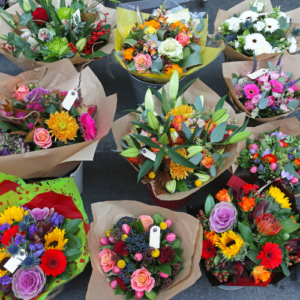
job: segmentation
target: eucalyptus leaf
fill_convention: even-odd
[[[203,158],[203,154],[201,152],[197,154],[196,155],[189,159],[189,161],[196,165],[200,163],[201,159]]]
[[[220,142],[223,138],[226,132],[226,128],[227,124],[226,122],[222,122],[212,131],[211,136],[211,141],[212,143],[216,142]]]
[[[299,101],[297,100],[290,100],[288,104],[286,105],[290,108],[295,109],[299,106]]]
[[[163,67],[162,59],[159,57],[154,61],[153,62],[151,66],[151,71],[161,71]]]
[[[265,109],[267,107],[268,103],[268,99],[263,97],[264,98],[260,98],[259,103],[259,108],[261,109]]]
[[[216,170],[215,165],[212,165],[210,168],[210,172],[213,177],[217,176],[216,175]]]

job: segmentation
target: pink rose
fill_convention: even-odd
[[[259,95],[255,95],[251,100],[252,103],[254,104],[258,103],[261,97],[262,97],[259,93]]]
[[[35,129],[34,133],[34,137],[33,137],[35,144],[45,149],[49,148],[52,144],[52,142],[51,137],[49,133],[46,129],[42,128],[37,128],[39,129]]]
[[[114,280],[110,283],[110,285],[112,289],[116,289],[117,287],[117,285],[118,283],[116,279]]]
[[[293,177],[290,181],[290,183],[295,184],[297,184],[299,181],[299,179],[295,177]]]
[[[120,274],[121,270],[116,264],[112,269],[112,272],[116,274]]]
[[[277,168],[277,164],[275,163],[271,163],[270,166],[270,167],[274,172]]]
[[[101,239],[100,237],[100,244],[104,246],[110,245],[109,244],[109,242],[107,238],[106,237],[102,237]]]
[[[289,87],[287,90],[288,93],[290,93],[294,94],[294,92],[293,88]]]
[[[275,105],[275,97],[273,96],[269,96],[267,97],[268,101],[267,107],[269,107]]]
[[[141,253],[137,252],[136,254],[135,252],[134,259],[139,262],[143,260],[143,255]]]
[[[168,228],[172,225],[172,221],[168,219],[168,220],[165,221],[166,225],[167,223],[167,228]],[[228,124],[228,119],[227,122]]]
[[[250,148],[255,150],[256,152],[259,147],[257,144],[250,144]]]
[[[134,272],[131,277],[131,286],[133,290],[140,292],[145,291],[149,293],[153,288],[155,283],[155,279],[152,277],[150,272],[144,268],[140,269],[139,269]]]
[[[256,173],[257,172],[257,168],[258,167],[255,166],[251,167],[249,171],[252,173]]]
[[[149,226],[153,225],[153,223],[154,223],[152,218],[150,216],[146,215],[142,215],[137,218],[140,219],[144,227],[144,229],[147,233],[150,229],[149,228]]]
[[[245,103],[245,108],[250,111],[254,109],[255,107],[255,105],[250,101],[252,100],[247,100]]]
[[[151,67],[152,63],[151,56],[148,54],[145,55],[140,53],[137,56],[133,58],[135,62],[136,70],[140,73],[145,73]]]
[[[165,238],[166,241],[170,243],[171,243],[176,239],[176,235],[173,233],[168,233]]]
[[[265,74],[260,76],[256,79],[259,85],[260,84],[264,84],[268,82],[269,78],[269,77],[268,73]]]
[[[277,80],[280,76],[281,75],[274,71],[271,71],[270,74],[271,79],[273,80]]]
[[[180,33],[174,38],[184,47],[188,45],[191,38],[192,37],[188,36],[184,33]]]
[[[115,253],[109,249],[104,249],[99,253],[100,259],[100,263],[102,267],[104,272],[110,272],[116,264],[116,262],[112,260],[112,256],[116,254]]]
[[[24,86],[19,87],[15,92],[12,97],[18,100],[24,100],[25,96],[29,93],[29,89],[26,85],[22,85]]]

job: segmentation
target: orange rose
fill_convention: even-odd
[[[141,27],[143,30],[145,26],[150,27],[150,26],[156,28],[154,29],[159,29],[160,27],[160,23],[157,22],[153,20],[149,20],[151,21],[146,21]]]
[[[127,158],[128,161],[135,165],[138,165],[139,163],[138,157],[137,156],[135,157],[131,157]]]
[[[177,70],[179,74],[183,73],[182,67],[181,69],[177,64],[173,64],[172,67],[167,67],[164,69],[164,73],[167,74],[173,74],[174,71]]]
[[[295,159],[294,162],[297,166],[300,166],[300,159]]]
[[[231,202],[231,198],[229,194],[228,193],[228,189],[227,191],[224,187],[223,189],[219,191],[215,197],[215,198],[221,202],[223,201],[224,202]]]
[[[205,166],[206,168],[210,169],[210,168],[214,163],[213,158],[211,157],[206,156],[206,150],[204,150],[203,153],[203,159],[201,160],[201,164]]]
[[[133,55],[132,55],[134,51],[134,48],[132,47],[130,48],[128,48],[124,50],[123,57],[124,62],[126,60],[130,60],[130,62],[133,58]]]
[[[19,87],[15,92],[12,97],[18,100],[24,100],[25,96],[30,92],[28,87],[26,85],[22,85],[24,86]]]
[[[215,232],[216,231],[209,231],[211,232],[204,231],[204,233],[205,237],[211,241],[214,246],[218,241],[219,243],[220,238],[219,237]]]
[[[253,270],[252,274],[255,280],[255,284],[261,283],[260,282],[260,281],[265,282],[269,280],[271,275],[271,272],[266,270],[266,267],[264,266],[256,266]]]
[[[250,198],[250,200],[247,196],[243,197],[241,202],[238,202],[238,204],[244,212],[252,211],[255,205],[255,198]]]

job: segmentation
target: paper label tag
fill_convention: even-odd
[[[65,109],[69,111],[74,103],[78,97],[78,92],[76,90],[72,90],[70,91],[69,91],[64,100],[62,104],[62,105]]]
[[[155,154],[149,150],[145,148],[144,148],[140,150],[140,154],[153,161],[157,160],[156,159],[156,154]]]
[[[8,260],[4,266],[4,268],[8,270],[10,273],[14,273],[20,265],[25,259],[26,257],[26,253],[24,249],[21,249],[19,254],[12,257]]]
[[[160,247],[160,227],[158,226],[153,226],[150,231],[149,246],[150,247],[154,247],[152,248],[159,249]]]
[[[78,16],[80,22],[81,20],[81,16],[80,11],[78,8],[73,15],[73,20],[75,23],[75,17]]]
[[[248,74],[247,77],[249,77],[251,79],[255,79],[263,75],[268,72],[270,71],[267,69],[261,69],[257,71],[256,71],[251,74]]]

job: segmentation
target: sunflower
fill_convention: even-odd
[[[45,248],[46,250],[51,249],[63,250],[64,246],[68,241],[68,239],[64,239],[65,231],[65,229],[61,230],[56,227],[52,232],[44,236],[45,240]]]
[[[177,107],[176,107],[172,109],[171,110],[165,117],[166,121],[167,120],[170,114],[174,116],[177,116],[182,115],[184,119],[186,119],[193,116],[193,110],[192,106],[186,105],[182,105]]]
[[[225,232],[221,234],[220,241],[216,243],[216,245],[228,259],[237,256],[244,245],[245,244],[241,237],[233,232],[231,229],[229,232]]]
[[[74,140],[77,136],[77,132],[79,128],[78,123],[77,125],[76,119],[71,116],[69,116],[69,113],[64,111],[60,112],[60,113],[56,111],[55,114],[51,114],[49,119],[45,121],[49,128],[52,136],[53,138],[55,135],[55,141],[58,139],[66,144],[68,139],[69,140]]]
[[[3,211],[4,212],[0,214],[0,225],[2,225],[6,223],[10,224],[10,225],[15,221],[19,222],[23,220],[23,216],[28,214],[28,211],[25,211],[23,207],[19,206],[11,206],[13,207],[9,207]]]
[[[189,175],[188,172],[193,173],[194,171],[194,169],[183,166],[171,161],[170,168],[170,172],[172,179],[182,180],[183,179],[187,179],[185,178]],[[187,154],[185,149],[183,148],[181,148],[175,151],[185,158],[187,158]]]
[[[5,252],[5,248],[0,248],[0,277],[2,277],[8,272],[4,267],[4,266],[9,259],[9,256],[7,252]]]
[[[289,203],[289,198],[284,196],[286,195],[278,188],[273,186],[272,185],[267,193],[269,197],[270,196],[274,198],[276,202],[280,204],[282,208],[289,208],[291,207],[291,203]]]

